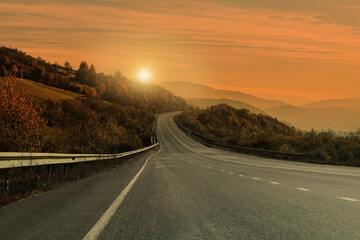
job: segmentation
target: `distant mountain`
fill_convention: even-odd
[[[207,107],[211,105],[215,105],[220,103],[224,103],[239,109],[243,108],[248,109],[252,112],[257,113],[265,113],[282,121],[290,124],[302,130],[326,130],[331,129],[335,131],[357,131],[360,127],[360,98],[338,99],[326,100],[307,104],[300,106],[293,106],[280,101],[263,99],[244,93],[240,92],[215,89],[205,85],[192,83],[183,81],[165,82],[159,83],[159,85],[171,91],[175,94],[188,99],[189,102],[200,107]]]
[[[222,99],[227,98],[225,99],[230,99],[239,101],[244,102],[251,105],[261,109],[270,108],[281,105],[286,105],[286,103],[284,102],[274,100],[270,100],[257,97],[244,93],[236,91],[221,90],[215,89],[205,85],[192,83],[184,81],[176,81],[172,82],[162,82],[157,84],[171,91],[175,94],[184,98],[201,98]]]
[[[227,99],[219,99],[201,98],[190,98],[186,99],[186,101],[191,104],[192,104],[201,108],[206,108],[215,105],[222,104],[220,103],[226,104],[233,107],[237,109],[246,109],[251,110],[249,111],[256,114],[263,113],[264,113],[264,111],[258,108],[246,103],[239,101]]]
[[[321,101],[314,102],[307,104],[302,105],[301,107],[308,108],[330,108],[328,107],[334,108],[332,107],[341,108],[353,108],[360,109],[360,98],[349,98],[345,99],[332,99]]]
[[[296,127],[301,129],[308,130],[314,129],[317,130],[326,130],[331,129],[335,131],[355,131],[360,128],[360,109],[331,107],[325,108],[306,108],[294,106],[286,105],[282,105],[284,106],[279,106],[268,109],[264,109],[266,113],[283,121],[290,123]]]

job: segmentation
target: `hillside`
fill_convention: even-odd
[[[29,92],[30,95],[36,98],[39,98],[43,100],[53,99],[57,100],[61,99],[63,100],[67,99],[71,99],[82,96],[81,94],[80,94],[54,87],[41,83],[26,79],[22,79],[22,87]]]
[[[266,113],[274,117],[277,117],[279,120],[288,122],[300,129],[307,130],[315,129],[316,130],[326,130],[330,129],[334,131],[357,131],[360,127],[360,109],[344,108],[337,107],[317,108],[308,108],[286,105],[282,105],[284,106],[279,106],[268,109],[265,109]]]
[[[67,62],[64,66],[52,64],[40,58],[34,58],[19,50],[4,47],[0,47],[0,73],[3,77],[0,81],[0,107],[1,119],[0,138],[0,151],[7,151],[81,153],[116,153],[151,145],[152,127],[156,115],[163,112],[184,110],[187,104],[183,99],[152,83],[141,83],[127,78],[119,72],[112,74],[97,73],[94,65],[88,65],[85,61],[81,62],[78,70],[73,70]]]
[[[259,113],[264,113],[264,111],[258,108],[246,103],[239,101],[227,99],[218,99],[200,98],[190,98],[186,99],[187,102],[201,108],[206,108],[211,106],[216,105],[223,103],[238,109],[246,109],[250,110],[250,112],[258,114]]]
[[[319,101],[300,106],[293,106],[279,101],[263,99],[244,93],[239,92],[214,89],[205,85],[197,84],[186,82],[164,82],[159,84],[178,95],[188,99],[189,102],[200,107],[208,107],[215,104],[224,103],[239,109],[243,108],[248,109],[255,113],[264,113],[277,118],[284,122],[289,123],[297,128],[304,130],[323,130],[331,129],[335,131],[357,131],[360,127],[360,98],[355,98],[332,100]]]
[[[291,127],[271,117],[261,114],[253,114],[246,110],[238,110],[224,104],[220,104],[206,109],[189,109],[176,117],[176,121],[190,130],[213,140],[218,143],[243,147],[247,147],[287,152],[295,152],[308,154],[309,161],[321,163],[355,165],[360,166],[360,132],[352,133],[347,136],[337,136],[331,132],[321,132],[309,131],[311,132],[298,131]]]
[[[295,136],[296,132],[295,128],[289,126],[275,119],[263,114],[254,114],[245,109],[236,109],[225,104],[220,104],[206,109],[196,110],[198,109],[189,110],[179,115],[186,128],[205,136],[211,139],[215,139],[224,144],[237,145],[243,146],[250,144],[251,141],[266,138],[273,136]]]
[[[301,107],[306,108],[347,108],[360,109],[360,98],[348,98],[346,99],[332,99],[321,101],[314,102],[307,104],[301,105]]]
[[[281,101],[271,100],[265,99],[253,96],[249,94],[244,93],[235,91],[221,90],[215,89],[205,85],[192,83],[183,81],[176,81],[172,82],[163,82],[159,83],[159,85],[171,91],[175,94],[184,98],[200,98],[221,99],[225,99],[223,98],[240,101],[261,109],[270,108],[272,107],[287,104]]]

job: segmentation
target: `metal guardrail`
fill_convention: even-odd
[[[225,148],[233,149],[234,150],[238,150],[246,152],[255,152],[268,154],[279,155],[291,156],[302,157],[307,157],[307,155],[306,154],[298,153],[283,152],[277,151],[268,150],[251,148],[234,146],[215,143],[210,143],[213,145]]]
[[[214,147],[219,147],[225,149],[242,152],[245,153],[266,155],[275,157],[276,156],[281,156],[287,158],[291,156],[294,157],[308,158],[307,154],[300,153],[296,153],[284,152],[276,151],[261,149],[250,148],[246,147],[242,147],[217,143],[212,140],[205,137],[199,134],[194,132],[190,132],[190,134],[194,137],[203,141],[206,145]]]
[[[250,154],[257,154],[269,156],[273,157],[277,157],[281,156],[281,158],[295,157],[298,158],[306,158],[309,156],[306,154],[300,153],[296,153],[284,152],[268,150],[251,148],[228,145],[217,143],[215,141],[195,132],[192,131],[186,128],[183,124],[176,120],[176,116],[175,115],[174,120],[178,127],[188,135],[193,138],[197,140],[210,147],[219,147],[219,148],[231,150]]]
[[[75,163],[92,161],[107,160],[114,159],[132,155],[138,153],[144,152],[155,147],[159,145],[156,139],[156,143],[148,147],[143,148],[127,152],[120,153],[116,154],[68,154],[46,153],[29,153],[7,152],[0,152],[0,169],[23,167],[59,164]]]

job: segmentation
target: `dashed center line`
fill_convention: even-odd
[[[340,199],[353,202],[357,202],[358,200],[351,198],[345,197],[341,197]]]
[[[278,182],[268,182],[275,185],[281,184]]]
[[[226,172],[225,170],[221,169],[214,168],[209,166],[206,166],[189,161],[188,161],[189,163],[202,167],[210,169],[218,170],[222,172]],[[339,199],[351,202],[359,202],[360,200],[354,199],[355,198],[344,197],[340,197]],[[270,184],[279,185],[280,185],[280,183],[275,181],[269,181]],[[302,188],[300,187],[295,189],[305,191],[310,191],[310,190],[306,188]],[[160,162],[156,162],[157,168],[159,168],[163,167],[161,163]],[[254,177],[251,179],[255,180],[259,180],[262,178]],[[238,176],[243,177],[246,175],[240,174],[236,174]],[[234,172],[229,171],[228,174],[235,174]]]

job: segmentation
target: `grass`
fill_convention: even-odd
[[[30,95],[33,97],[39,98],[45,100],[49,99],[53,99],[58,100],[58,99],[62,100],[71,99],[78,97],[82,96],[81,95],[73,92],[54,87],[49,86],[42,83],[41,83],[26,79],[22,79],[22,87],[26,90],[28,90]]]

